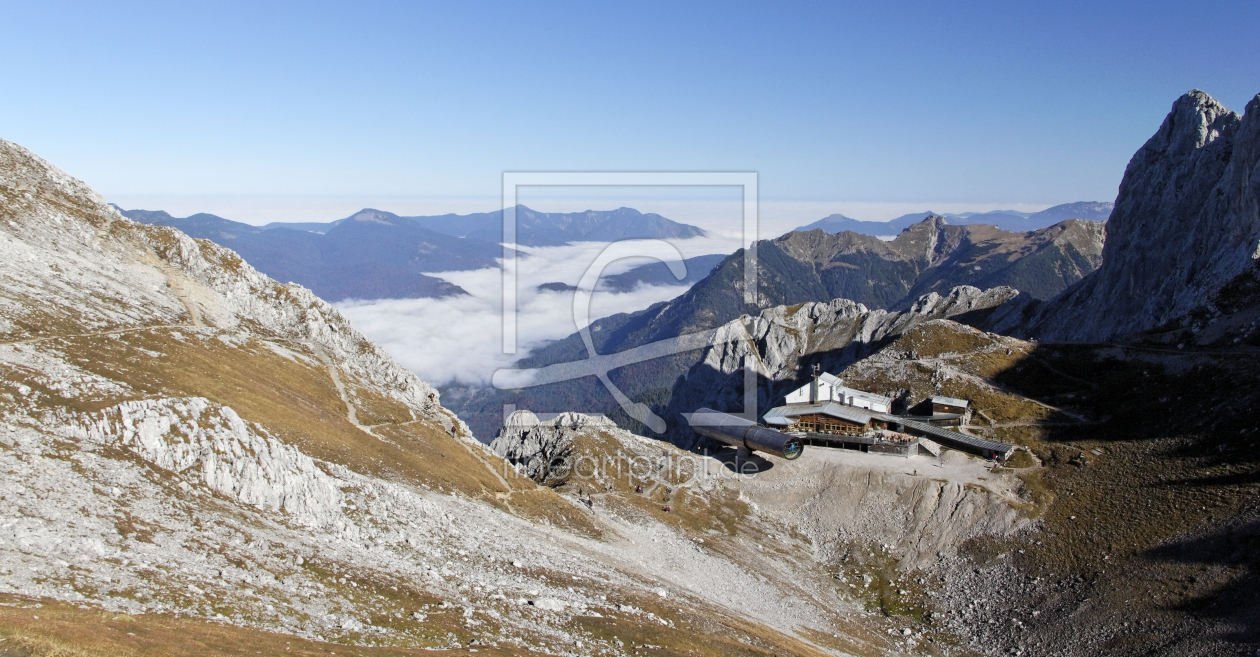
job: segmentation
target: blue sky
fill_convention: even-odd
[[[1238,112],[1260,89],[1260,1],[1197,3],[1000,2],[990,3],[395,3],[8,3],[2,52],[6,90],[0,97],[0,137],[21,143],[109,196],[308,196],[496,198],[503,170],[755,170],[764,200],[870,203],[1038,205],[1113,198],[1128,158],[1152,134],[1178,94],[1201,87]]]

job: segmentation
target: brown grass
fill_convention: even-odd
[[[171,615],[149,615],[130,616],[48,600],[38,601],[0,594],[0,638],[0,655],[30,657],[139,657],[177,655],[197,655],[201,657],[272,655],[378,657],[432,654],[425,650],[391,647],[362,647],[306,640],[293,636]],[[514,651],[478,645],[478,654],[513,655]],[[465,655],[468,651],[454,650],[444,654]]]
[[[199,396],[233,408],[244,420],[260,424],[278,438],[317,459],[345,465],[358,472],[443,492],[458,492],[483,499],[506,510],[505,494],[511,492],[490,469],[499,461],[488,454],[480,460],[441,427],[424,421],[413,422],[405,406],[377,394],[367,394],[361,387],[355,408],[368,420],[400,423],[377,426],[372,436],[349,423],[345,406],[328,372],[304,345],[286,342],[285,348],[309,356],[309,363],[282,357],[254,338],[237,348],[189,329],[178,329],[185,339],[175,339],[169,329],[154,329],[108,336],[59,339],[50,343],[79,367],[134,387],[137,398]],[[589,521],[582,521],[576,508],[553,495],[539,494],[521,500],[520,509],[527,517],[553,519],[558,525],[588,534],[594,531]],[[126,398],[66,399],[39,387],[45,394],[45,406],[93,412],[118,403]],[[508,481],[511,490],[532,491],[537,487],[508,468],[499,468],[499,475]],[[28,375],[14,371],[12,379],[37,387]],[[140,350],[163,354],[155,358]]]

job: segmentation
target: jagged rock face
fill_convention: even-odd
[[[568,412],[543,422],[533,413],[527,410],[517,410],[510,415],[503,428],[490,445],[490,449],[513,465],[520,474],[544,485],[552,485],[562,481],[569,475],[566,466],[573,451],[574,440],[582,431],[594,429],[612,429],[615,425],[606,418]]]
[[[1260,253],[1260,96],[1249,102],[1245,117],[1230,111],[1207,94],[1197,90],[1180,97],[1155,135],[1134,156],[1127,167],[1108,226],[1101,269],[1041,308],[1033,322],[1032,333],[1046,340],[1103,340],[1164,325],[1209,302],[1215,292],[1248,269]]]

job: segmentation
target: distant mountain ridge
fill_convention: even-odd
[[[1097,202],[1076,202],[1058,205],[1036,213],[1027,213],[1011,210],[998,210],[984,213],[970,212],[956,214],[928,212],[907,214],[886,222],[857,220],[840,214],[834,214],[793,230],[801,232],[818,229],[831,233],[850,231],[865,235],[888,237],[895,235],[930,216],[941,216],[953,225],[970,225],[981,224],[992,225],[1004,230],[1019,232],[1038,230],[1072,218],[1106,222],[1113,208],[1113,203]]]
[[[599,289],[619,293],[631,292],[639,285],[668,286],[693,285],[708,276],[715,266],[727,258],[726,254],[710,254],[683,259],[682,263],[686,272],[684,278],[678,280],[665,262],[654,262],[638,266],[622,273],[602,277],[599,282]],[[577,289],[575,285],[559,282],[549,282],[537,286],[538,291],[571,292]]]
[[[666,263],[658,262],[641,265],[623,273],[602,277],[602,287],[615,292],[627,292],[632,290],[638,285],[692,285],[706,278],[714,268],[729,256],[723,254],[711,254],[684,259],[683,264],[687,272],[683,279],[676,279]]]
[[[204,213],[178,219],[162,211],[126,210],[121,213],[136,222],[175,227],[192,237],[206,239],[233,250],[254,267],[277,280],[297,282],[327,300],[438,297],[468,294],[461,287],[423,273],[498,267],[496,258],[503,254],[500,246],[476,240],[466,240],[428,230],[396,215],[373,209],[366,209],[332,226],[325,234],[281,228],[269,230]]]
[[[625,207],[607,211],[590,210],[572,213],[555,213],[539,212],[519,204],[515,209],[517,226],[516,243],[525,246],[558,246],[573,242],[588,241],[614,241],[628,239],[684,239],[705,235],[704,231],[698,227],[673,221],[655,213],[644,213]],[[475,239],[493,243],[501,243],[503,236],[503,211],[496,211],[463,215],[454,214],[403,217],[430,230],[455,237]],[[326,233],[345,219],[324,224],[316,223],[273,223],[263,226],[264,230],[284,228]]]
[[[329,300],[441,297],[468,294],[460,287],[425,273],[498,267],[498,258],[502,257],[502,211],[461,216],[407,217],[369,208],[336,222],[273,223],[259,227],[204,213],[178,219],[163,211],[119,209],[125,216],[142,223],[175,227],[196,238],[205,238],[238,252],[248,263],[278,280],[297,282]],[[517,206],[518,243],[533,246],[554,246],[576,241],[610,241],[641,238],[687,238],[704,235],[702,229],[628,208],[565,214],[536,212],[524,206]]]

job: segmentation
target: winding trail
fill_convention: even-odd
[[[189,315],[192,327],[206,327],[200,311],[193,299],[188,285],[188,280],[173,266],[161,259],[157,259],[156,266],[161,270],[167,281],[168,287],[185,308]]]
[[[376,437],[370,427],[359,423],[356,410],[341,378],[337,367],[323,346],[311,341],[307,341],[303,343],[310,347],[323,364],[331,378],[346,408],[348,420],[352,425],[374,437]]]
[[[346,415],[349,422],[357,428],[379,440],[381,438],[374,433],[373,429],[382,426],[403,426],[424,421],[419,419],[401,423],[386,423],[374,425],[365,425],[359,422],[356,409],[340,376],[339,368],[323,346],[312,341],[305,341],[304,344],[308,346],[319,359],[327,371],[346,408]],[[460,438],[456,433],[452,433],[451,438],[465,449],[486,468],[489,473],[497,479],[506,492],[502,497],[496,494],[496,498],[504,503],[513,514],[517,515],[509,502],[515,490],[509,483],[482,454],[465,440]],[[458,421],[452,418],[452,427],[458,427]]]

